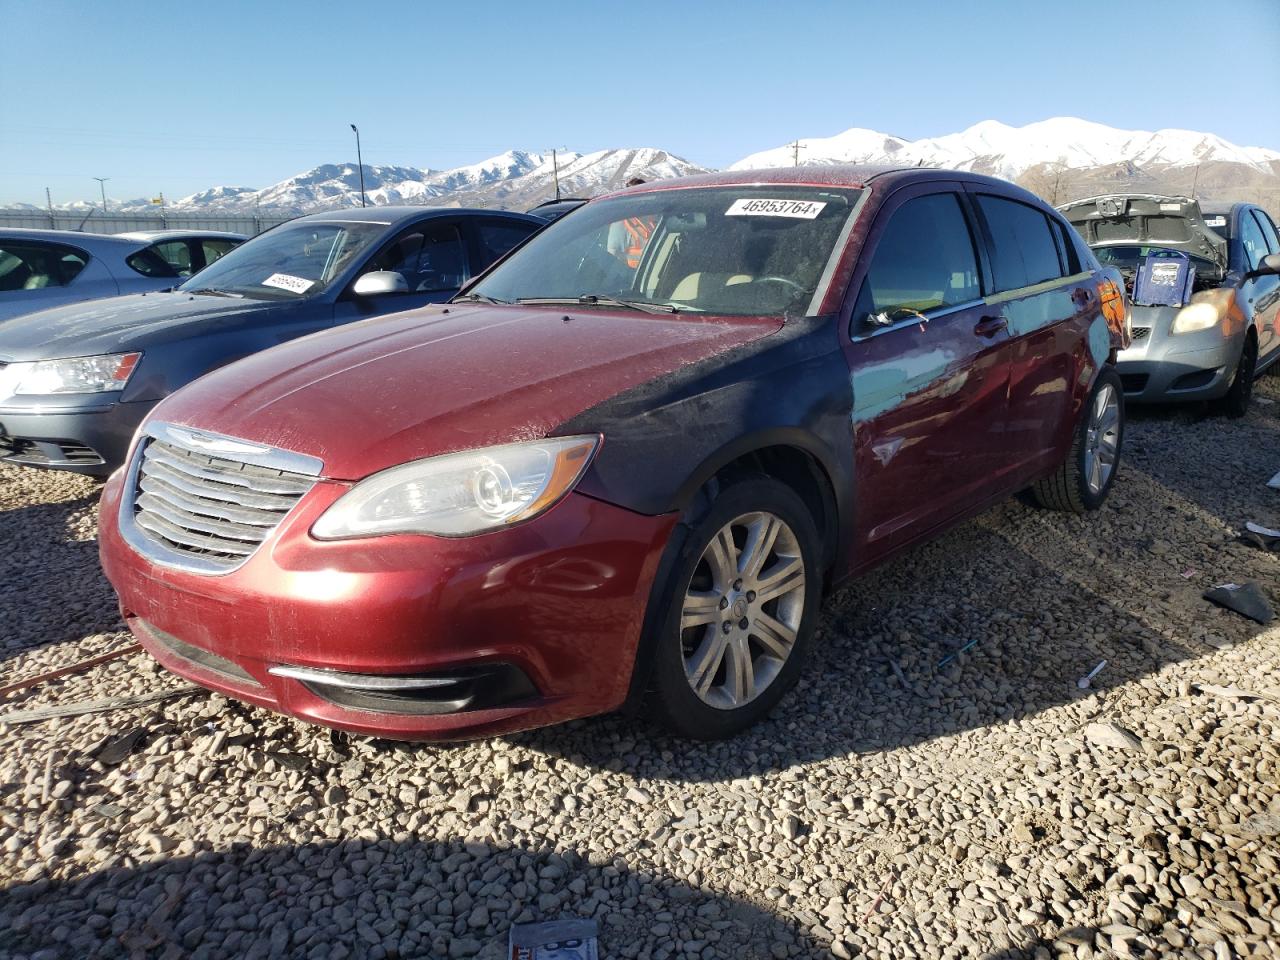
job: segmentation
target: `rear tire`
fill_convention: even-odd
[[[653,660],[645,713],[676,735],[704,741],[732,737],[764,717],[797,681],[812,637],[820,605],[822,579],[820,538],[807,504],[789,486],[769,477],[754,474],[724,488],[709,506],[686,521],[689,531],[680,543],[665,585],[654,601],[662,606],[651,622],[658,633],[652,642]]]
[[[1124,433],[1124,404],[1122,383],[1114,368],[1107,366],[1100,370],[1076,429],[1069,454],[1055,473],[1033,485],[1031,489],[1035,500],[1044,508],[1079,514],[1098,509],[1106,499],[1119,467]]]
[[[1237,419],[1244,417],[1247,413],[1250,405],[1256,373],[1258,346],[1254,336],[1246,335],[1232,381],[1227,393],[1220,402],[1222,411],[1228,418]]]

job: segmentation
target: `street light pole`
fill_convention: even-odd
[[[359,131],[356,125],[353,123],[349,125],[355,134],[357,149],[360,187],[361,193],[361,204],[362,208],[367,206],[364,181],[363,172],[363,166]]]
[[[97,180],[100,184],[100,188],[102,201],[102,206],[104,214],[107,212],[107,202],[105,196],[105,183],[111,178],[94,177],[93,179]]]

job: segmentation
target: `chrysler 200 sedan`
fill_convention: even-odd
[[[1123,434],[1122,393],[1111,361],[1127,335],[1119,273],[1100,266],[1063,217],[1029,193],[999,180],[958,172],[828,167],[708,175],[643,186],[591,202],[534,237],[447,304],[372,320],[270,350],[215,372],[156,406],[101,499],[101,557],[130,629],[167,668],[228,695],[313,722],[405,740],[474,737],[640,705],[678,735],[728,737],[764,715],[800,677],[824,590],[1025,487],[1047,507],[1083,512],[1100,506],[1115,480]]]
[[[1131,194],[1091,197],[1060,208],[1090,245],[1100,262],[1120,269],[1131,300],[1132,345],[1118,355],[1116,366],[1129,402],[1216,401],[1228,417],[1243,417],[1249,408],[1254,379],[1280,358],[1280,236],[1266,211],[1245,202],[1204,213],[1192,198]]]
[[[163,397],[214,368],[285,341],[369,317],[447,300],[469,279],[546,224],[524,214],[450,208],[378,207],[310,215],[279,226],[236,248],[170,291],[119,297],[43,311],[0,324],[0,461],[105,476],[121,464],[134,432],[148,411]]]

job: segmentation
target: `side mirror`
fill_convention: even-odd
[[[375,296],[398,293],[407,293],[409,289],[408,284],[403,275],[398,272],[385,270],[365,273],[356,280],[352,288],[352,293],[357,296]]]
[[[1275,275],[1280,274],[1280,253],[1276,253],[1265,256],[1260,262],[1257,268],[1249,272],[1249,276]]]

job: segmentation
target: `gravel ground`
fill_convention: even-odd
[[[1280,376],[1258,383],[1264,400],[1242,423],[1191,409],[1135,415],[1118,484],[1100,514],[1078,519],[1009,503],[890,564],[826,601],[815,656],[798,689],[767,722],[729,744],[674,742],[637,720],[614,717],[462,746],[410,746],[339,736],[205,693],[105,714],[6,727],[0,754],[0,954],[41,959],[105,956],[501,957],[510,922],[594,915],[604,957],[932,957],[1277,956],[1280,945],[1280,634],[1202,601],[1201,591],[1222,581],[1252,579],[1280,603],[1280,556],[1234,541],[1244,519],[1280,525],[1280,494],[1264,485],[1280,467]],[[6,681],[68,664],[127,642],[95,558],[96,485],[82,478],[1,467],[0,652]],[[0,712],[181,686],[141,653],[8,697]],[[1075,682],[1103,658],[1108,664],[1087,692]],[[136,732],[133,749],[101,750],[111,737]],[[939,669],[940,660],[973,640],[976,644]]]

